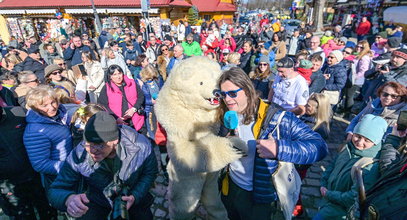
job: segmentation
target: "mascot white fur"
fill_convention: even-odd
[[[229,163],[239,159],[246,150],[247,146],[239,138],[226,138],[217,136],[220,124],[217,120],[216,113],[219,106],[219,100],[214,97],[213,92],[217,87],[217,82],[222,72],[219,65],[205,57],[192,57],[181,62],[175,66],[159,94],[155,107],[157,119],[167,132],[167,147],[170,161],[167,167],[169,178],[169,211],[171,219],[192,219],[199,200],[203,204],[207,211],[209,219],[223,220],[228,219],[226,211],[221,201],[217,183],[219,171]]]

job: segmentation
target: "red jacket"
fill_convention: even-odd
[[[369,32],[371,27],[371,23],[368,21],[364,22],[361,22],[356,30],[357,35],[367,35]]]

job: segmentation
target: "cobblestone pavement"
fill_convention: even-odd
[[[316,163],[308,169],[307,175],[303,182],[301,194],[305,212],[301,217],[295,218],[300,220],[305,219],[310,219],[314,216],[318,209],[318,207],[322,201],[319,190],[319,181],[321,174],[329,163],[330,163],[337,153],[338,148],[344,144],[343,141],[345,137],[345,130],[347,126],[347,122],[340,118],[334,118],[331,124],[331,130],[330,135],[327,141],[328,143],[330,154],[321,161]],[[168,219],[168,210],[167,187],[163,172],[159,165],[160,172],[151,191],[155,199],[154,203],[152,207],[152,211],[156,220],[164,220]],[[205,210],[200,206],[196,212],[197,220],[205,219]],[[157,147],[155,151],[158,161],[161,158]],[[10,219],[0,214],[0,220]]]

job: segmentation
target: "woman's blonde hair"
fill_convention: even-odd
[[[228,63],[239,64],[241,56],[239,53],[235,52],[234,53],[230,53],[228,56],[227,61]]]
[[[55,84],[54,88],[58,102],[62,104],[76,103],[75,102],[75,89],[71,82],[64,80],[66,81],[57,82],[59,83]]]
[[[10,66],[9,65],[9,63],[11,63],[15,65],[21,63],[23,61],[18,55],[12,54],[8,53],[10,54],[7,54],[4,58],[6,63],[6,67]]]
[[[315,103],[313,107],[314,107],[315,111],[314,116],[316,118],[316,122],[314,127],[312,129],[314,130],[324,123],[326,124],[328,131],[330,130],[330,126],[331,112],[331,106],[329,101],[329,97],[324,94],[320,93],[315,93],[310,96],[310,97],[308,101],[309,104],[311,100]]]
[[[367,55],[372,56],[372,54],[370,52],[370,46],[368,42],[369,41],[363,40],[361,41],[360,42],[359,40],[358,45],[362,45],[363,49],[357,56],[357,59],[361,59],[363,56]]]
[[[27,93],[26,98],[26,108],[28,109],[32,109],[38,112],[39,111],[37,107],[38,106],[43,104],[46,98],[50,98],[57,102],[59,104],[57,96],[55,92],[50,86],[44,85],[39,85],[38,87],[34,88],[33,88]]]
[[[143,82],[145,82],[149,80],[153,80],[158,78],[158,73],[155,67],[150,64],[149,64],[144,68],[142,69],[140,73],[140,77]]]
[[[78,108],[77,110],[72,117],[71,123],[73,124],[79,119],[80,119],[82,123],[86,123],[88,119],[98,112],[102,111],[106,111],[106,110],[103,106],[96,104],[88,104],[88,105]]]

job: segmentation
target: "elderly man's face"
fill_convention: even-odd
[[[183,52],[183,50],[181,48],[177,47],[175,47],[174,50],[174,57],[178,58],[182,56]]]
[[[84,146],[85,150],[89,153],[91,157],[94,162],[100,162],[104,160],[106,158],[113,158],[116,154],[116,148],[118,143],[118,139],[113,141],[107,142],[106,143],[98,144],[87,142],[85,142]]]
[[[318,48],[320,44],[320,39],[316,37],[312,37],[311,40],[310,45],[311,43],[311,49],[313,50]]]

